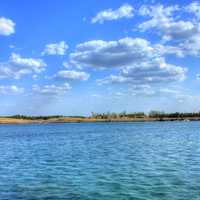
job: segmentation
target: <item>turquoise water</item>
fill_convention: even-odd
[[[61,124],[37,125],[0,125],[0,200],[80,200],[110,200],[114,199],[125,200],[131,199],[136,200],[196,200],[200,199],[200,122],[148,122],[144,123],[83,123]]]

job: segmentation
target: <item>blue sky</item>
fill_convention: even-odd
[[[31,1],[1,0],[0,5],[0,105],[0,115],[24,114],[35,115],[61,114],[66,115],[88,115],[92,112],[104,112],[109,111],[118,112],[126,110],[128,112],[158,110],[169,112],[176,111],[188,112],[200,110],[200,96],[199,92],[200,80],[199,60],[200,52],[200,3],[196,1],[167,1],[106,0],[68,1],[63,0],[53,1]]]

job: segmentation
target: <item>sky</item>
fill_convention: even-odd
[[[200,2],[188,0],[167,0],[163,1],[149,0],[108,0],[76,0],[72,1],[60,0],[55,1],[47,0],[43,1],[37,0],[32,1],[2,0],[0,4],[0,108],[0,115],[12,115],[16,114],[35,115],[88,115],[92,112],[120,112],[124,111],[131,112],[158,110],[168,112],[200,112],[200,95],[199,91],[200,83]]]

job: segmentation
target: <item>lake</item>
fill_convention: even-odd
[[[195,200],[200,199],[200,122],[136,122],[132,123],[78,123],[31,125],[0,125],[0,200],[113,200],[183,200]]]

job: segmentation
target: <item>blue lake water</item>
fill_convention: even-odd
[[[144,123],[79,123],[59,124],[37,125],[0,125],[0,200],[113,200],[111,199],[122,200],[196,200],[200,199],[200,122],[148,122]]]

